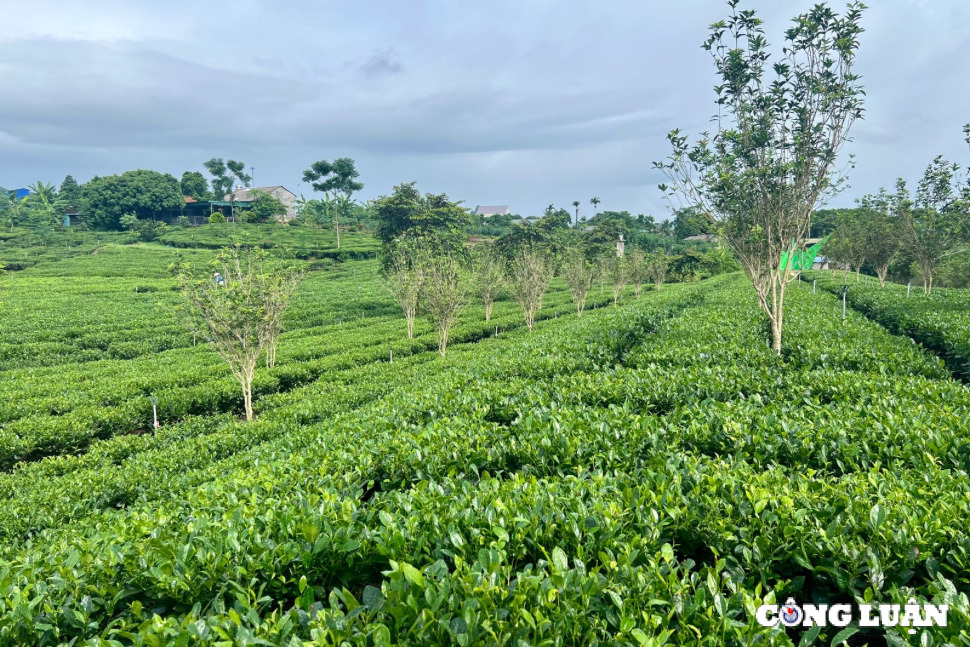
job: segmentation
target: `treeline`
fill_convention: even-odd
[[[520,306],[526,325],[530,330],[554,275],[562,277],[571,293],[578,317],[583,315],[589,293],[598,281],[602,292],[608,286],[616,306],[629,285],[638,298],[645,282],[659,289],[667,279],[694,280],[740,268],[729,251],[715,248],[706,251],[690,248],[675,256],[662,247],[650,248],[625,239],[621,234],[628,230],[621,217],[601,218],[591,226],[574,227],[568,211],[549,208],[545,217],[532,224],[517,223],[496,240],[471,246],[466,243],[470,217],[468,210],[444,194],[420,194],[414,182],[396,186],[392,195],[381,197],[372,204],[377,222],[376,234],[382,243],[382,269],[384,281],[405,316],[409,338],[413,334],[415,317],[424,309],[438,330],[440,354],[446,353],[450,329],[472,297],[481,300],[487,322],[494,302],[507,290]]]
[[[894,191],[883,189],[859,199],[857,208],[828,211],[814,223],[831,236],[824,247],[824,254],[846,271],[855,270],[858,277],[862,270],[873,272],[882,284],[888,279],[904,282],[917,278],[922,281],[924,292],[930,294],[933,286],[970,287],[970,208],[970,168],[964,169],[938,155],[928,166],[913,193],[902,178],[897,179]],[[970,124],[963,129],[970,145]]]
[[[249,189],[252,177],[244,172],[244,163],[232,159],[212,158],[203,164],[211,176],[211,181],[198,171],[185,171],[180,181],[170,174],[149,170],[133,170],[110,176],[95,176],[86,183],[80,184],[68,174],[59,187],[39,181],[29,187],[29,196],[18,197],[13,192],[4,192],[0,205],[0,222],[11,231],[22,224],[38,230],[56,230],[64,225],[66,216],[80,216],[75,226],[85,230],[115,231],[128,230],[150,240],[161,234],[166,225],[158,220],[162,214],[184,211],[187,196],[197,201],[221,201],[232,194],[235,183]],[[243,222],[265,222],[286,212],[286,207],[274,196],[256,191],[244,209],[233,209],[233,215]],[[176,219],[175,224],[188,225],[188,219],[183,216]],[[220,213],[215,219],[226,220]]]

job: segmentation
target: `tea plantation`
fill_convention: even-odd
[[[464,310],[447,357],[440,358],[431,324],[420,320],[414,340],[405,339],[403,318],[376,278],[376,260],[351,260],[310,271],[287,314],[276,367],[257,374],[256,421],[241,422],[238,388],[215,353],[179,325],[170,310],[180,298],[166,269],[179,255],[202,262],[212,253],[204,245],[176,247],[111,245],[7,275],[0,295],[0,645],[609,645],[970,644],[970,390],[953,375],[967,358],[967,298],[960,291],[905,301],[905,287],[850,289],[851,307],[843,324],[840,298],[807,282],[790,287],[783,357],[768,349],[766,327],[749,282],[738,274],[626,296],[618,308],[595,307],[578,320],[562,280],[555,279],[534,330],[527,332],[515,301],[501,299],[487,324],[478,305]],[[946,628],[817,627],[809,630],[760,627],[754,618],[757,606],[792,598],[805,602],[932,602],[950,605]],[[590,301],[606,306],[613,297],[594,286]],[[153,431],[152,398],[162,427]]]

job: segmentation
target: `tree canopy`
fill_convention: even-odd
[[[210,194],[208,182],[202,173],[198,171],[185,171],[181,176],[180,186],[183,196],[188,196],[198,201],[204,201],[210,199]]]
[[[120,217],[127,213],[134,213],[141,218],[150,218],[167,209],[182,209],[184,202],[179,182],[174,176],[147,170],[135,170],[116,175],[101,177],[96,176],[82,187],[82,195],[85,213],[89,214],[95,227],[103,229],[117,230],[121,228]]]
[[[669,178],[672,186],[661,185],[661,190],[687,206],[712,215],[718,222],[720,235],[739,258],[758,295],[759,302],[771,323],[772,349],[781,354],[785,286],[797,275],[780,263],[783,254],[802,243],[807,236],[815,206],[843,188],[846,177],[835,170],[834,163],[847,139],[850,126],[862,116],[864,91],[853,69],[861,31],[862,3],[851,3],[842,17],[822,3],[795,18],[786,33],[781,59],[773,63],[761,21],[752,10],[739,10],[740,0],[730,0],[731,16],[713,24],[704,48],[711,54],[721,82],[715,87],[719,112],[714,118],[718,130],[702,134],[693,145],[676,129],[667,136],[674,150],[668,160],[656,164]]]
[[[396,240],[407,238],[417,241],[426,249],[435,253],[448,253],[463,254],[469,217],[468,210],[461,206],[461,201],[451,201],[446,194],[419,194],[415,181],[394,186],[394,192],[389,196],[381,196],[374,205],[378,220],[377,235],[386,249]]]
[[[67,206],[78,206],[81,198],[81,191],[80,186],[76,180],[70,175],[66,175],[60,186],[58,193],[58,197],[62,199]]]

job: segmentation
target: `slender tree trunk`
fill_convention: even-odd
[[[492,311],[493,305],[493,301],[484,301],[485,315],[485,321],[487,322],[491,320]]]
[[[413,339],[414,335],[414,324],[416,313],[414,309],[408,308],[405,313],[407,328],[407,335],[408,339]]]
[[[336,246],[339,251],[340,248],[340,242],[339,219],[339,210],[338,206],[335,202],[333,205],[333,214],[335,231],[336,239]]]
[[[253,418],[252,395],[252,378],[247,375],[242,382],[243,395],[246,420],[250,422]]]
[[[888,272],[888,265],[877,267],[876,269],[880,287],[884,287],[884,286]]]

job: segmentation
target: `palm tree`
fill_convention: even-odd
[[[579,220],[579,216],[578,211],[580,204],[581,204],[579,200],[575,200],[572,204],[574,206],[575,210],[575,225],[578,225]]]
[[[600,198],[596,197],[593,197],[590,201],[590,202],[593,206],[594,212],[594,218],[597,213],[597,210],[598,206],[601,202]]]
[[[54,228],[62,224],[65,206],[63,198],[57,195],[56,188],[51,184],[47,184],[37,181],[35,185],[30,187],[31,193],[27,204],[31,213],[35,218],[38,224]]]

